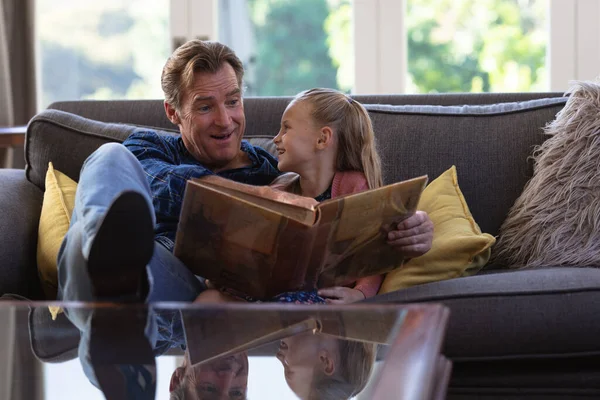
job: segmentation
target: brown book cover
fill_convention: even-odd
[[[210,362],[215,359],[250,350],[288,337],[307,332],[332,336],[340,339],[383,344],[391,344],[406,314],[406,310],[399,308],[391,308],[374,310],[370,308],[318,309],[311,307],[292,310],[275,306],[263,305],[254,309],[230,307],[182,309],[181,312],[187,347],[191,364]]]
[[[318,320],[310,316],[287,316],[280,311],[263,310],[259,313],[238,312],[223,309],[219,310],[181,310],[187,347],[191,364],[198,364],[212,361],[212,360],[245,351],[298,334],[309,331],[318,331],[320,327]]]
[[[387,232],[397,223],[414,213],[428,178],[424,176],[325,201],[316,205],[312,199],[274,189],[267,186],[259,187],[239,183],[213,175],[208,177],[188,181],[183,203],[174,252],[195,274],[207,278],[215,284],[260,299],[268,298],[285,291],[304,290],[350,283],[361,277],[382,274],[402,265],[402,260],[397,252],[386,243]]]

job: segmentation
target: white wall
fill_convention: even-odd
[[[571,80],[593,80],[600,74],[600,26],[598,22],[600,18],[600,0],[550,0],[550,44],[549,49],[550,91],[563,91],[567,89]]]

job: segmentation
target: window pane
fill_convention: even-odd
[[[408,0],[406,17],[408,46],[408,68],[407,93],[449,92],[501,92],[548,91],[548,72],[546,64],[546,52],[548,40],[548,0]]]
[[[43,109],[52,102],[62,100],[99,99],[161,98],[160,80],[161,70],[170,52],[168,19],[169,15],[169,0],[105,0],[96,2],[73,0],[36,0],[36,29],[39,57],[40,105]]]
[[[246,68],[246,94],[258,96],[293,95],[301,91],[314,87],[326,87],[337,88],[343,91],[351,91],[354,81],[351,15],[351,0],[219,0],[219,40],[233,48],[243,61]]]

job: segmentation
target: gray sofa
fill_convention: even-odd
[[[485,267],[478,275],[422,285],[372,298],[369,302],[442,302],[452,310],[443,353],[455,363],[447,398],[539,398],[600,397],[600,269],[548,266],[542,269],[517,271],[509,269],[500,261]],[[467,94],[355,96],[370,109],[383,161],[385,182],[391,182],[427,173],[432,180],[452,165],[457,165],[459,183],[473,215],[483,231],[496,236],[509,209],[532,174],[531,150],[545,139],[542,129],[566,103],[561,93],[521,93],[517,94]],[[134,127],[87,121],[59,111],[65,111],[97,121],[174,129],[163,113],[162,101],[80,101],[56,103],[33,119],[29,125],[26,143],[26,170],[0,170],[0,261],[0,293],[15,293],[34,299],[43,298],[37,278],[35,254],[38,222],[48,161],[77,181],[82,163],[91,152],[103,143],[123,140]],[[281,115],[290,98],[250,98],[245,100],[247,120],[246,138],[268,147],[271,137],[277,132]],[[77,331],[65,331],[64,341],[47,343],[41,329],[32,331],[32,344],[38,357],[51,362],[74,356]],[[47,316],[33,314],[31,322],[34,327],[48,325]]]

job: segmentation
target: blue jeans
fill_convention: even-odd
[[[87,261],[93,241],[108,208],[121,193],[128,191],[135,191],[145,197],[152,211],[152,196],[145,172],[136,157],[122,144],[110,143],[102,146],[87,158],[82,168],[76,194],[75,205],[69,230],[62,244],[58,257],[58,299],[64,301],[90,302],[95,300],[90,279],[87,270]],[[163,301],[193,301],[205,287],[189,269],[167,249],[155,241],[153,255],[147,267],[149,286],[148,303]],[[64,311],[70,321],[81,331],[79,357],[86,374],[93,384],[98,386],[89,363],[88,350],[90,323],[93,311],[89,309],[79,308],[69,308]],[[174,325],[172,316],[162,319],[159,313],[149,311],[145,334],[154,350],[164,328],[158,326],[162,320]],[[155,223],[155,215],[151,216]]]

